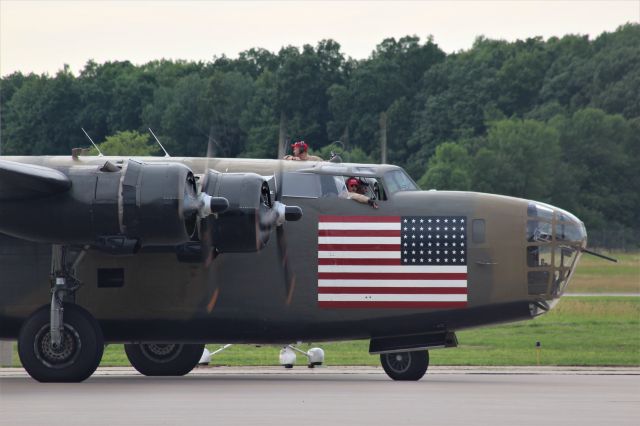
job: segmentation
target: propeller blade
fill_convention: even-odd
[[[281,267],[284,278],[285,290],[286,298],[284,303],[288,306],[291,304],[295,288],[296,278],[288,264],[288,246],[284,227],[284,223],[276,228],[276,233],[278,248],[278,253],[281,260]],[[283,170],[284,165],[283,160],[280,160],[278,170],[274,177],[275,179],[275,201],[284,207],[284,219],[287,221],[296,221],[302,218],[302,209],[297,206],[287,206],[282,204]],[[283,152],[279,156],[281,159],[284,155],[284,143],[281,146]]]
[[[295,286],[296,275],[292,273],[288,263],[288,247],[286,237],[283,226],[279,226],[276,231],[279,255],[281,259],[281,265],[285,282],[285,291],[286,297],[285,302],[288,307],[291,303]]]

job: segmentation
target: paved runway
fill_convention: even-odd
[[[92,379],[80,384],[39,384],[28,378],[21,369],[0,369],[0,424],[5,425],[183,425],[344,425],[536,425],[640,425],[640,370],[636,368],[623,369],[493,368],[457,368],[435,367],[419,382],[393,382],[378,368],[325,368],[310,370],[300,367],[290,371],[272,368],[218,368],[199,368],[193,373],[183,378],[145,378],[125,368],[101,369]]]

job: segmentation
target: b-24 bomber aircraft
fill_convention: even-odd
[[[44,382],[78,382],[90,377],[100,362],[105,344],[122,342],[132,366],[145,375],[184,375],[196,367],[206,342],[273,344],[370,339],[370,353],[379,354],[384,371],[394,380],[418,380],[427,372],[429,349],[457,346],[456,330],[532,318],[550,310],[562,295],[586,244],[586,230],[579,218],[559,208],[529,200],[473,192],[422,191],[400,167],[384,165],[244,159],[83,157],[0,157],[0,339],[17,340],[21,364],[34,379]],[[362,182],[378,208],[349,199],[345,181],[355,178]]]

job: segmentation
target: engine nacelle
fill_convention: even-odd
[[[271,196],[268,184],[263,177],[254,173],[221,173],[210,170],[206,173],[202,186],[202,191],[214,197],[223,197],[228,200],[229,206],[224,212],[206,219],[205,233],[209,231],[212,245],[221,253],[255,252],[261,250],[268,242],[271,230],[274,225]]]
[[[71,187],[67,192],[37,199],[5,202],[0,209],[0,232],[28,240],[69,245],[88,245],[118,253],[120,245],[123,252],[134,251],[141,246],[154,245],[177,245],[187,242],[194,234],[202,201],[198,197],[195,178],[191,170],[184,165],[176,163],[145,163],[129,160],[121,170],[110,163],[101,168],[93,167],[70,167],[66,173],[71,182]]]

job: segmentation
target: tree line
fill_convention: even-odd
[[[593,39],[578,34],[544,40],[538,37],[510,42],[479,37],[470,49],[446,55],[433,40],[410,36],[384,39],[365,60],[347,58],[336,41],[323,39],[314,46],[285,47],[276,53],[255,47],[239,54],[238,58],[216,57],[207,62],[157,60],[138,66],[127,61],[99,63],[90,60],[76,76],[66,66],[53,76],[15,73],[0,79],[0,142],[3,155],[61,155],[88,143],[79,127],[84,127],[97,142],[107,141],[114,150],[121,139],[148,141],[147,127],[151,127],[172,155],[276,158],[282,129],[289,139],[304,138],[316,154],[326,157],[339,140],[344,160],[359,162],[379,162],[383,155],[380,140],[385,136],[387,161],[404,167],[423,188],[484,191],[545,201],[572,211],[584,220],[592,236],[614,232],[625,245],[639,245],[640,235],[640,24],[627,24]]]

